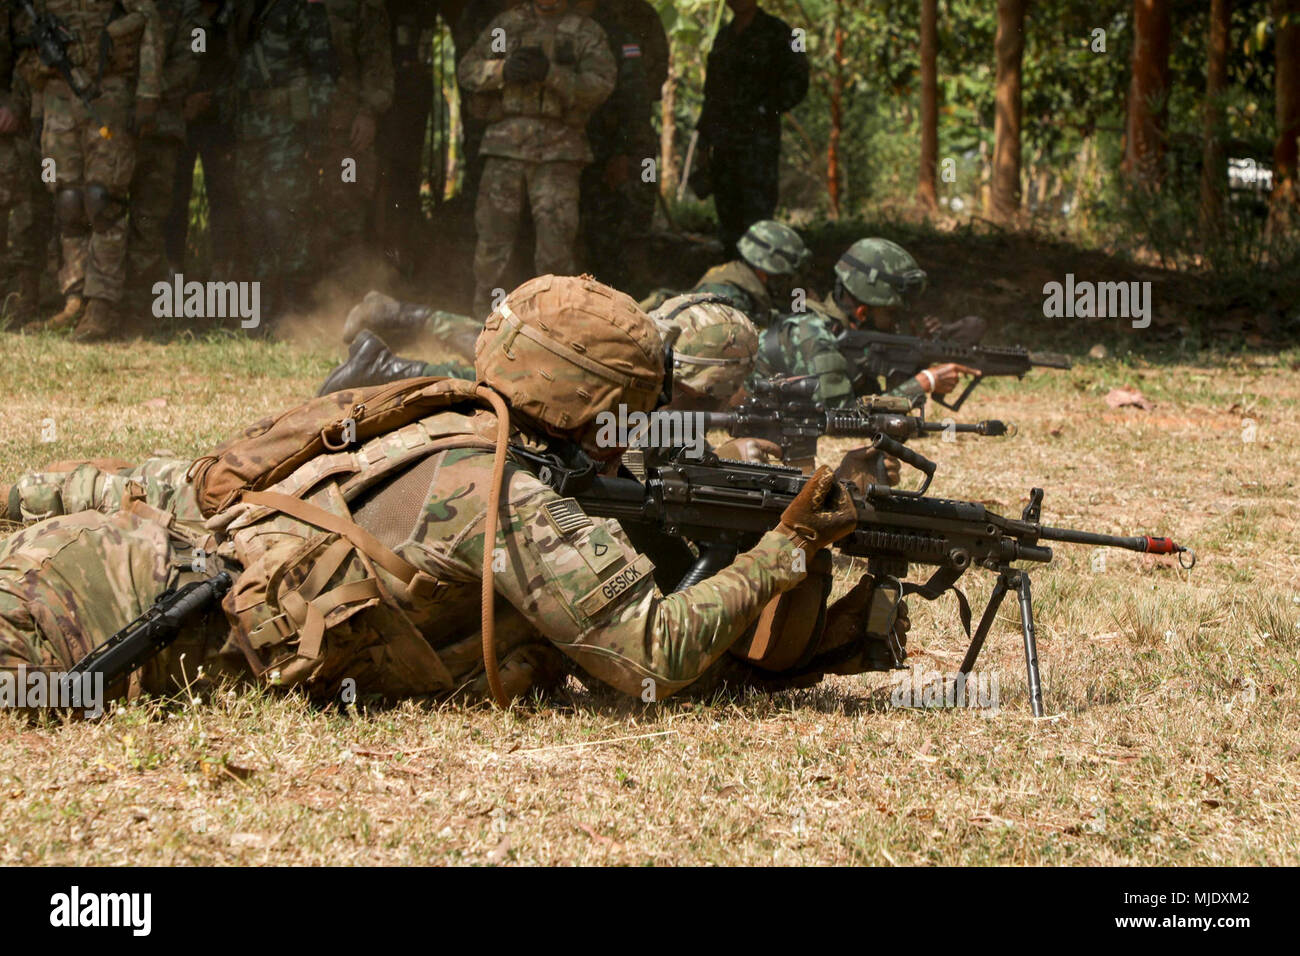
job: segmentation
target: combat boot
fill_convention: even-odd
[[[420,377],[427,374],[428,364],[419,360],[402,358],[393,354],[381,338],[367,330],[361,330],[350,345],[348,359],[330,373],[317,394],[321,396],[346,389],[382,384],[407,378]]]
[[[343,332],[343,341],[348,344],[364,329],[378,332],[419,334],[433,312],[429,307],[400,301],[372,289],[349,313]]]
[[[91,298],[87,307],[72,336],[73,340],[79,342],[94,342],[106,339],[117,331],[117,321],[114,304],[105,299]]]
[[[60,312],[39,324],[39,331],[61,331],[73,327],[81,316],[85,302],[80,294],[68,294],[65,299],[64,307]]]

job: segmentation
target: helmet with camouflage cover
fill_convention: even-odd
[[[809,251],[798,234],[788,226],[774,220],[761,220],[749,226],[737,243],[737,250],[742,259],[752,267],[773,275],[792,275],[804,265],[810,255]]]
[[[476,377],[506,398],[512,409],[556,433],[577,433],[593,422],[598,414],[624,404],[629,412],[649,412],[656,406],[663,387],[664,372],[663,351],[656,325],[630,297],[587,276],[577,277],[546,275],[532,279],[513,290],[489,316],[474,348]]]
[[[683,386],[698,394],[723,402],[729,400],[739,389],[754,367],[758,352],[759,340],[757,330],[747,316],[719,296],[703,293],[688,293],[671,298],[650,314],[667,342],[673,337],[674,386]]]
[[[856,241],[839,259],[834,270],[836,277],[846,290],[861,303],[872,306],[896,306],[902,303],[904,294],[917,294],[925,288],[927,275],[908,252],[892,241],[880,238],[867,238]]]

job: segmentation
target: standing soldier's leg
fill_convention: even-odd
[[[474,317],[485,317],[492,311],[494,290],[500,288],[518,232],[525,190],[526,162],[488,156],[480,182],[475,211],[475,222],[478,236],[474,264],[475,284]]]
[[[172,204],[172,195],[180,146],[178,141],[165,137],[150,137],[142,143],[130,188],[131,202],[130,229],[128,249],[128,271],[132,312],[137,322],[148,322],[151,318],[152,287],[155,283],[169,279],[170,271],[167,250],[166,223]]]
[[[580,180],[581,165],[574,162],[548,162],[536,165],[529,176],[528,187],[536,234],[535,257],[535,274],[573,275],[575,271],[574,250],[579,224]]]
[[[61,265],[58,276],[59,291],[64,297],[64,308],[45,324],[46,329],[55,330],[71,327],[81,315],[89,246],[90,224],[86,214],[84,168],[80,125],[70,96],[60,83],[51,82],[46,87],[44,98],[44,118],[41,141],[42,158],[52,163],[56,180],[48,185],[54,197],[55,216],[60,235]]]
[[[75,338],[82,341],[100,340],[116,332],[120,322],[119,310],[126,287],[128,229],[130,206],[130,191],[136,158],[136,138],[129,130],[132,98],[122,90],[105,91],[96,103],[107,115],[118,117],[118,122],[110,126],[114,133],[108,138],[101,136],[93,120],[82,125],[85,172],[84,200],[91,229],[85,277],[86,311],[75,331]]]
[[[239,221],[239,189],[236,174],[236,154],[233,128],[228,123],[214,123],[200,143],[200,155],[203,171],[203,178],[208,208],[208,226],[213,264],[228,270],[234,262],[242,240]]]
[[[13,209],[9,235],[11,248],[18,274],[19,315],[24,322],[36,317],[39,301],[53,211],[50,198],[40,179],[40,158],[37,143],[32,136],[24,134],[17,144],[20,167],[19,198]]]

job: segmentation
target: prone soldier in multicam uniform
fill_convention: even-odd
[[[301,687],[316,699],[332,699],[350,679],[358,693],[512,698],[558,685],[569,663],[623,693],[660,699],[696,681],[741,642],[767,604],[805,582],[804,561],[855,528],[853,501],[823,469],[788,507],[779,524],[722,572],[666,596],[655,583],[653,561],[636,551],[615,522],[591,518],[532,474],[501,442],[537,448],[557,439],[574,443],[611,466],[622,450],[598,445],[596,416],[619,407],[647,413],[663,387],[663,355],[658,330],[632,300],[591,280],[544,276],[520,286],[489,317],[476,348],[476,383],[449,380],[434,387],[447,397],[445,408],[396,431],[309,460],[265,492],[248,492],[207,521],[201,532],[133,494],[116,515],[87,512],[37,523],[0,542],[0,666],[65,669],[147,608],[164,589],[222,569],[237,577],[222,610],[194,622],[140,674],[145,691],[171,692],[202,663],[206,676],[228,675],[281,687]],[[866,634],[862,611],[875,585],[868,575],[829,609],[820,646],[799,680],[818,674],[818,660],[836,674],[876,668],[887,636]],[[487,580],[495,624],[485,642],[480,591]],[[196,548],[207,557],[202,572],[193,567]]]
[[[829,407],[849,405],[855,397],[850,367],[836,344],[836,335],[844,329],[868,326],[884,331],[893,331],[897,322],[897,310],[907,298],[925,289],[926,275],[909,253],[888,239],[869,238],[856,241],[836,262],[834,290],[822,300],[808,299],[806,312],[787,314],[763,332],[757,372],[760,376],[812,375],[818,378],[818,388],[813,397]],[[919,371],[915,377],[888,391],[916,403],[929,394],[945,395],[955,387],[961,374],[975,374],[973,370],[952,362]],[[969,319],[962,320],[962,334],[981,334]],[[939,331],[930,319],[926,326],[932,331]]]
[[[565,9],[566,0],[532,0],[497,16],[461,60],[457,70],[463,87],[477,94],[489,94],[488,126],[479,151],[487,157],[480,180],[475,213],[476,231],[474,315],[487,315],[493,307],[493,291],[501,287],[526,205],[531,209],[535,231],[534,268],[537,273],[572,274],[579,223],[580,172],[593,156],[585,131],[590,116],[615,87],[616,67],[601,29],[591,20]]]
[[[44,9],[64,22],[71,38],[67,48],[77,89],[56,69],[43,63],[36,49],[24,50],[19,66],[43,108],[42,155],[54,163],[53,191],[62,247],[60,286],[65,302],[63,310],[44,324],[49,330],[74,327],[74,338],[87,341],[103,338],[117,331],[117,309],[125,293],[131,182],[137,157],[138,135],[153,128],[163,89],[164,35],[154,0],[45,0]],[[79,91],[86,94],[94,113],[82,101]]]
[[[800,236],[791,228],[774,220],[762,220],[752,224],[744,233],[737,244],[739,258],[711,268],[704,274],[691,291],[719,296],[747,315],[759,330],[767,328],[785,310],[797,277],[811,255]],[[674,293],[661,288],[640,302],[644,308],[653,309]]]

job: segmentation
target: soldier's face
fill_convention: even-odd
[[[898,316],[896,307],[859,305],[851,317],[852,323],[859,328],[872,328],[878,331],[889,333],[897,329]]]

